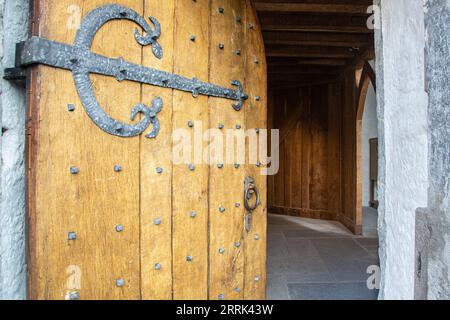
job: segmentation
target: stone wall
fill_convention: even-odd
[[[428,223],[430,235],[428,253],[428,299],[450,299],[450,164],[450,45],[450,0],[426,0],[427,11],[425,15],[427,38],[426,62],[427,68],[427,82],[429,97],[429,126],[430,130],[429,179]]]
[[[378,192],[380,204],[379,211],[380,256],[382,277],[380,299],[413,299],[415,279],[415,213],[417,208],[427,206],[428,173],[427,101],[424,85],[424,48],[425,44],[424,13],[422,1],[400,0],[376,0],[381,6],[381,28],[376,30],[376,64],[379,131],[379,181]]]
[[[0,122],[2,130],[0,141],[0,226],[3,226],[0,230],[0,299],[26,299],[26,257],[25,182],[24,152],[25,144],[25,117],[26,111],[25,90],[3,79],[3,68],[14,66],[15,50],[15,43],[26,39],[28,35],[29,0],[0,0],[0,38],[1,42],[0,84]]]

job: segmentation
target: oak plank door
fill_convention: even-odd
[[[144,17],[154,16],[161,23],[161,35],[158,41],[164,51],[162,59],[155,58],[151,46],[139,46],[134,37],[135,23],[125,20],[110,21],[98,31],[92,45],[92,51],[110,58],[122,57],[126,61],[230,88],[230,80],[239,80],[249,97],[241,111],[234,111],[231,100],[201,96],[195,98],[191,93],[91,74],[92,86],[99,103],[110,117],[130,124],[130,111],[137,102],[149,105],[156,96],[162,98],[164,108],[158,115],[161,127],[157,138],[149,139],[144,135],[128,138],[110,135],[96,126],[86,113],[78,95],[71,72],[47,66],[32,67],[29,84],[28,171],[29,249],[29,295],[31,299],[263,299],[265,295],[266,271],[266,178],[255,164],[244,162],[239,166],[210,161],[215,156],[202,136],[208,128],[242,131],[266,128],[266,65],[261,33],[255,12],[250,1],[234,0],[34,0],[33,35],[71,45],[75,41],[77,14],[82,18],[94,9],[112,3],[128,7]],[[192,149],[197,142],[205,149],[208,162],[202,161],[205,155],[191,154],[189,163],[173,163],[173,131],[186,129],[192,138]],[[253,212],[252,226],[248,233],[244,227],[244,181],[247,176],[253,177],[261,195],[261,205]],[[70,168],[79,170],[76,175]]]

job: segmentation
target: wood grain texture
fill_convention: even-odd
[[[141,233],[141,268],[142,298],[148,300],[162,299],[167,300],[172,299],[172,126],[173,90],[143,85],[143,102],[149,105],[155,97],[162,97],[164,106],[162,111],[158,115],[161,125],[161,129],[156,139],[149,140],[145,136],[141,137],[140,199],[141,205],[140,219]],[[153,16],[161,23],[162,35],[159,41],[164,50],[164,57],[160,60],[154,57],[150,47],[144,48],[143,57],[143,65],[166,71],[172,73],[174,68],[174,20],[175,0],[157,1],[145,0],[144,17]],[[164,170],[159,175],[156,170],[158,167]],[[156,263],[161,266],[160,270],[155,269]],[[161,224],[154,224],[158,220]]]
[[[174,165],[173,172],[173,279],[174,299],[207,299],[208,295],[208,166],[203,163],[192,154],[190,159],[195,166],[195,171],[190,171],[187,164]],[[202,81],[208,81],[209,59],[209,42],[210,6],[209,1],[195,1],[177,0],[175,6],[175,46],[174,55],[175,59],[174,72],[190,78],[196,77]],[[173,129],[186,129],[192,131],[187,125],[188,121],[194,121],[197,129],[208,128],[208,98],[203,96],[195,98],[189,93],[174,91]],[[202,139],[190,132],[193,147],[195,143],[203,144]],[[194,210],[197,214],[196,218],[192,219],[189,214]],[[187,256],[192,256],[192,262],[187,261]],[[195,41],[189,40],[192,35],[196,37]]]
[[[30,299],[63,299],[70,290],[78,289],[81,299],[136,299],[140,297],[139,256],[139,157],[139,139],[120,139],[106,134],[93,124],[83,109],[74,87],[71,72],[46,67],[39,67],[30,107],[32,140],[30,151],[32,155],[30,173],[34,195],[31,212],[30,239],[32,251],[30,262]],[[68,43],[73,43],[76,30],[67,27],[67,10],[70,4],[78,6],[84,14],[108,1],[40,1],[39,25],[35,33],[53,40]],[[100,103],[111,116],[123,121],[129,119],[132,103],[140,103],[140,84],[122,83],[97,75],[91,77],[94,89]],[[132,22],[110,23],[99,31],[93,43],[93,51],[115,57],[120,56],[135,63],[141,64],[141,47],[134,41],[133,34],[134,27]],[[139,12],[143,12],[142,2],[122,0],[117,2],[128,6]],[[70,166],[77,166],[80,170],[79,175],[70,175]],[[69,232],[77,232],[77,241],[67,241]],[[114,282],[120,278],[125,279],[125,285],[119,289]],[[118,163],[125,169],[119,174],[114,172],[113,167]],[[66,110],[69,103],[75,104],[76,109],[72,114]],[[114,228],[119,224],[124,225],[124,232],[118,233]],[[127,95],[120,94],[125,90]]]
[[[233,163],[239,163],[237,157],[237,146],[234,136],[245,133],[245,111],[238,112],[234,111],[229,101],[210,97],[209,102],[209,119],[211,128],[217,128],[219,124],[223,124],[223,133],[231,136],[224,139],[225,144],[222,156],[210,149],[211,166],[209,175],[210,231],[210,299],[217,299],[222,298],[230,300],[243,299],[244,290],[244,246],[234,246],[238,242],[243,243],[243,218],[245,214],[242,199],[244,190],[243,183],[245,176],[245,163],[236,169]],[[245,60],[247,47],[244,40],[246,23],[245,10],[245,1],[237,0],[213,0],[211,5],[210,82],[226,87],[230,86],[231,80],[238,80],[245,84]],[[227,159],[227,150],[234,159]],[[235,20],[238,16],[242,19],[241,23]],[[219,12],[219,8],[224,8],[223,14]],[[219,48],[220,43],[224,44],[224,49]],[[235,203],[241,203],[241,207],[236,207]],[[222,206],[226,210],[223,212],[219,211]],[[247,102],[245,108],[249,108]]]
[[[281,137],[280,156],[281,160],[279,173],[271,179],[271,190],[274,194],[270,197],[269,207],[272,212],[309,218],[336,220],[340,220],[346,217],[345,224],[350,230],[355,230],[355,206],[353,205],[355,194],[352,188],[355,184],[354,180],[356,169],[354,160],[355,134],[351,134],[352,122],[355,118],[355,113],[351,113],[355,108],[351,86],[352,84],[350,77],[346,84],[336,83],[289,89],[273,89],[269,99],[269,104],[273,104],[272,112],[273,126],[281,130]]]
[[[255,183],[261,195],[261,204],[252,214],[252,229],[244,235],[245,245],[245,280],[244,299],[249,300],[256,300],[265,299],[266,280],[267,223],[267,176],[263,175],[261,169],[250,163],[247,167],[247,174],[255,179]],[[245,110],[245,125],[248,130],[252,130],[258,128],[262,129],[267,128],[267,66],[261,30],[259,26],[259,21],[250,1],[246,1],[246,15],[248,24],[255,26],[253,29],[246,29],[246,69],[245,73],[246,79],[245,84],[250,96],[248,104]],[[255,99],[256,95],[261,97],[259,103]],[[260,63],[255,64],[255,59]]]
[[[80,102],[70,72],[47,67],[37,67],[32,70],[29,85],[29,184],[28,188],[30,265],[29,278],[30,299],[65,299],[69,292],[78,291],[81,299],[217,299],[222,293],[225,299],[259,299],[265,296],[266,217],[266,178],[254,164],[250,165],[244,161],[238,169],[232,163],[219,170],[216,162],[210,166],[202,160],[206,142],[202,140],[204,131],[221,123],[226,127],[244,133],[246,128],[266,128],[266,64],[260,28],[250,1],[232,0],[167,0],[122,0],[114,2],[131,8],[146,17],[153,16],[161,22],[162,34],[158,41],[164,48],[163,60],[154,58],[150,47],[141,47],[134,39],[134,23],[127,21],[111,21],[100,30],[93,43],[93,51],[112,58],[122,57],[128,61],[229,87],[232,79],[240,80],[251,97],[241,112],[234,111],[229,100],[202,96],[195,98],[189,93],[123,81],[99,75],[90,75],[95,93],[107,113],[120,121],[129,122],[131,108],[138,103],[150,104],[154,97],[162,97],[164,106],[159,118],[162,127],[156,139],[148,139],[143,136],[125,139],[109,135],[101,130],[89,119]],[[95,8],[110,3],[105,0],[35,0],[34,34],[68,44],[73,43],[76,29],[68,29],[66,12],[71,4],[80,9],[83,16]],[[245,212],[243,202],[244,180],[247,175],[253,176],[262,196],[262,204],[254,213],[252,231],[246,235],[243,224]],[[200,152],[190,154],[191,170],[186,163],[174,163],[172,134],[177,130],[186,130],[191,138],[191,152],[199,145]],[[69,231],[78,233],[75,241],[67,241]],[[81,170],[77,175],[70,174],[71,165]],[[76,105],[75,112],[67,112],[68,103]],[[116,279],[124,279],[125,286],[116,286]],[[116,225],[123,225],[124,231],[116,232]],[[120,165],[123,170],[115,173],[114,165]],[[227,210],[223,214],[218,210],[221,205]],[[219,43],[224,43],[224,50],[219,49]],[[187,126],[191,120],[195,127]],[[226,249],[222,255],[219,248]]]

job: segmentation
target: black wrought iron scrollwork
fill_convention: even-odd
[[[75,42],[73,46],[56,42],[39,37],[33,37],[19,46],[20,50],[18,65],[23,67],[35,64],[42,64],[72,71],[77,91],[85,110],[94,123],[103,130],[113,135],[121,137],[132,137],[142,134],[152,124],[154,129],[146,136],[150,138],[156,137],[160,129],[160,125],[157,116],[163,110],[163,101],[159,98],[155,98],[150,107],[144,104],[137,104],[131,111],[131,121],[135,120],[138,114],[142,114],[143,118],[136,124],[127,124],[114,119],[105,112],[100,105],[95,95],[89,75],[93,73],[115,77],[119,81],[125,80],[167,88],[190,92],[195,96],[204,95],[234,100],[233,108],[238,111],[242,109],[244,101],[249,98],[239,81],[235,80],[230,83],[238,88],[235,90],[229,89],[195,79],[189,79],[185,77],[128,62],[121,58],[109,58],[92,52],[91,48],[95,36],[102,26],[113,20],[128,20],[137,24],[143,31],[136,29],[134,33],[135,39],[141,46],[151,46],[154,56],[160,60],[163,56],[163,49],[158,42],[161,32],[161,25],[155,17],[150,17],[154,30],[144,18],[132,9],[114,4],[97,8],[90,12],[83,20],[77,33]]]

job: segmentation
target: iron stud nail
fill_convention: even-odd
[[[194,42],[196,41],[196,36],[195,35],[191,35],[190,38],[191,41]]]
[[[242,21],[242,17],[240,16],[236,16],[236,22],[240,23]]]
[[[155,266],[155,270],[161,270],[161,264],[160,263],[156,263]]]
[[[163,171],[164,170],[160,167],[157,167],[156,169],[156,173],[161,174]]]
[[[224,127],[224,125],[223,124],[219,124],[218,127],[219,129],[223,129]]]
[[[235,292],[240,293],[241,291],[242,290],[238,287],[234,289]]]
[[[158,226],[161,225],[162,222],[160,218],[158,218],[154,220],[154,224]]]
[[[225,250],[222,246],[220,249],[219,247],[219,254],[224,254]]]
[[[223,45],[225,44],[221,43],[219,45],[219,49],[223,50],[225,46]]]
[[[255,100],[258,101],[262,100],[261,99],[260,96],[255,96]]]
[[[240,167],[240,164],[237,164],[237,163],[233,166],[237,169],[241,168]]]
[[[196,165],[190,164],[188,167],[190,171],[195,171],[196,167],[194,166]]]
[[[241,244],[240,242],[236,242],[235,245],[236,248],[238,248],[242,245]]]
[[[261,165],[262,165],[260,161],[259,160],[256,164],[257,167],[261,167]]]
[[[191,218],[195,218],[197,215],[198,214],[194,211],[191,211],[190,216]]]
[[[74,232],[69,232],[68,235],[68,239],[69,241],[73,241],[77,239],[77,234]]]
[[[189,128],[193,128],[194,127],[194,123],[192,121],[188,121],[187,125],[188,125]]]
[[[259,60],[256,58],[255,57],[254,62],[255,64],[259,64]]]
[[[76,167],[74,166],[70,168],[70,173],[74,175],[78,174],[79,173],[79,169]]]
[[[193,261],[193,257],[191,256],[187,256],[186,259],[187,262],[192,262]]]
[[[124,279],[117,279],[116,282],[116,286],[119,287],[123,287],[125,283]]]
[[[219,13],[223,14],[224,12],[224,8],[221,7],[218,9]]]
[[[220,169],[223,169],[224,168],[224,164],[219,164],[216,166]]]
[[[224,294],[219,294],[218,297],[219,300],[224,300],[225,296],[224,298]]]
[[[235,207],[238,208],[241,206],[240,203],[235,203]]]
[[[236,124],[236,129],[240,130],[242,127],[242,126],[238,124],[237,126]]]
[[[123,225],[120,225],[120,224],[116,226],[116,232],[120,232],[119,233],[123,231],[124,229]]]
[[[73,58],[69,58],[71,59],[69,60],[72,64],[76,64],[78,62],[78,58],[74,57],[71,57]]]
[[[255,234],[254,239],[255,240],[259,240],[260,238],[258,234]]]
[[[260,129],[258,128],[255,129],[255,130],[258,135],[260,133]]]
[[[220,212],[223,213],[226,211],[224,207],[222,205],[219,209]]]
[[[73,104],[68,104],[68,108],[67,106],[69,112],[74,112],[75,110],[75,105]]]
[[[126,16],[127,14],[127,12],[125,11],[121,11],[120,14],[122,16]]]
[[[251,22],[249,25],[249,29],[252,30],[254,29],[254,26]]]
[[[235,54],[238,56],[242,55],[241,54],[241,51],[240,50],[236,50]]]
[[[259,276],[255,276],[254,279],[255,282],[259,282],[260,281],[260,277]]]
[[[118,165],[115,165],[114,167],[114,171],[117,172],[121,172],[122,170],[122,166]]]

